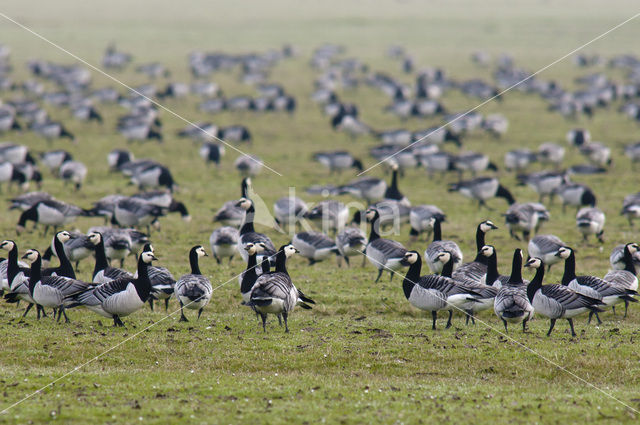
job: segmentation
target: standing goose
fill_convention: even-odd
[[[155,188],[163,186],[167,188],[169,191],[173,192],[177,189],[177,185],[173,178],[169,168],[163,165],[155,163],[153,163],[146,166],[138,168],[131,176],[131,182],[139,187],[139,189],[151,188]]]
[[[151,296],[148,301],[149,304],[152,311],[154,310],[153,300],[164,300],[165,307],[165,311],[168,311],[169,301],[174,292],[176,281],[174,277],[168,269],[164,267],[148,266],[148,272],[149,280],[152,288],[151,291]],[[137,273],[133,276],[137,278]]]
[[[191,269],[191,273],[183,275],[176,281],[175,288],[175,295],[180,304],[181,312],[181,316],[180,321],[188,321],[184,314],[183,309],[185,308],[193,310],[198,310],[198,320],[204,308],[210,301],[212,291],[212,287],[208,278],[202,275],[199,266],[199,258],[207,256],[207,254],[201,245],[195,245],[190,251],[189,258]]]
[[[597,305],[601,304],[601,300],[591,298],[578,293],[574,291],[566,286],[558,284],[542,285],[544,274],[544,265],[541,259],[537,258],[531,258],[524,267],[536,269],[536,273],[527,288],[527,296],[535,311],[550,319],[550,327],[547,333],[549,337],[558,318],[566,318],[570,326],[572,337],[577,336],[575,332],[572,318],[589,310],[594,311],[603,311],[597,309]]]
[[[595,207],[597,200],[592,190],[588,187],[586,185],[574,183],[567,183],[555,188],[554,193],[562,199],[563,214],[566,210],[567,205],[575,206],[577,211],[582,206],[588,206]]]
[[[141,200],[153,205],[160,206],[166,213],[179,213],[183,221],[187,222],[191,222],[191,217],[184,203],[176,200],[170,191],[162,190],[155,190],[153,191],[140,192],[131,196],[131,198]]]
[[[488,245],[484,245],[480,251],[481,254],[487,258],[487,273],[485,279],[486,285],[495,287],[495,288],[499,289],[503,286],[508,283],[510,276],[505,275],[501,275],[498,270],[497,253],[494,246]]]
[[[313,265],[317,262],[322,261],[333,254],[339,254],[335,241],[322,232],[299,232],[294,235],[291,242],[301,255],[309,260],[309,265]]]
[[[285,332],[289,332],[288,323],[288,315],[294,310],[295,306],[299,304],[302,308],[312,309],[307,303],[316,304],[313,300],[305,296],[301,291],[296,288],[291,279],[286,268],[286,260],[297,252],[294,246],[289,244],[281,247],[276,256],[276,267],[275,272],[263,274],[258,277],[250,293],[250,300],[246,305],[254,308],[262,318],[263,330],[266,333],[266,324],[267,314],[274,314],[284,319],[285,328]]]
[[[392,172],[392,177],[391,184],[387,188],[384,194],[384,200],[394,200],[405,206],[410,207],[410,202],[407,197],[402,194],[398,188],[398,166],[395,162],[391,164]]]
[[[608,272],[603,279],[604,280],[611,285],[626,289],[636,291],[638,290],[638,279],[636,273],[636,267],[634,261],[634,255],[640,251],[640,247],[634,243],[627,243],[623,249],[623,257],[624,269],[620,270],[613,270]],[[624,316],[626,319],[629,302],[629,300],[625,299],[625,312]],[[615,305],[612,308],[615,315]]]
[[[564,159],[565,153],[565,148],[557,144],[550,142],[545,142],[538,147],[537,158],[541,163],[554,165],[555,167],[559,167]]]
[[[595,235],[600,243],[604,243],[603,234],[604,230],[603,229],[605,222],[605,214],[601,209],[594,207],[586,207],[579,210],[576,216],[576,223],[578,230],[582,233],[584,242],[587,243],[589,235]]]
[[[430,269],[434,274],[442,273],[443,263],[437,259],[441,252],[446,251],[450,253],[452,258],[453,268],[454,270],[463,263],[463,253],[455,242],[448,240],[442,240],[441,229],[441,221],[436,217],[432,217],[430,220],[433,231],[433,240],[425,251],[425,260]]]
[[[225,147],[219,144],[210,142],[204,142],[200,148],[199,153],[200,157],[206,161],[207,165],[212,162],[218,167],[220,163],[221,158],[225,155]]]
[[[152,289],[148,274],[148,267],[156,258],[150,249],[142,252],[138,259],[137,278],[129,277],[120,278],[103,284],[76,295],[73,302],[67,308],[79,306],[84,306],[88,309],[107,318],[112,318],[115,326],[124,326],[120,318],[141,309],[149,299]]]
[[[371,204],[384,198],[386,192],[388,187],[385,181],[374,177],[363,177],[352,181],[349,183],[338,187],[338,194],[350,194],[355,197],[363,199],[369,204]]]
[[[409,216],[409,222],[411,227],[410,234],[410,240],[413,242],[417,241],[419,235],[423,232],[427,233],[426,237],[429,238],[433,232],[433,227],[431,218],[434,217],[441,222],[445,221],[446,216],[442,210],[433,205],[417,205],[419,206],[412,207]]]
[[[530,235],[537,232],[542,222],[547,221],[550,215],[546,208],[541,203],[513,203],[504,214],[506,223],[509,229],[511,237],[519,241],[520,239],[516,232],[522,232],[522,237],[527,243],[530,239]]]
[[[214,230],[210,236],[209,240],[213,255],[219,265],[223,258],[229,258],[229,263],[231,263],[236,252],[239,239],[239,232],[236,227],[225,226]]]
[[[574,250],[565,246],[560,248],[556,254],[559,258],[564,259],[565,263],[564,273],[562,279],[562,284],[585,296],[596,299],[601,300],[605,306],[611,306],[624,301],[636,302],[632,295],[637,295],[637,291],[609,284],[604,280],[597,277],[588,275],[578,276],[575,273],[575,255]],[[589,323],[594,313],[599,324],[602,323],[598,315],[598,311],[591,311],[589,315]]]
[[[29,249],[23,257],[32,264],[28,286],[30,295],[37,304],[43,307],[47,307],[57,309],[58,313],[58,322],[64,314],[65,322],[70,322],[65,311],[65,307],[72,302],[72,297],[87,290],[92,285],[75,279],[62,276],[42,276],[41,271],[41,257],[37,250]]]
[[[33,221],[37,223],[45,224],[44,235],[48,232],[49,227],[53,226],[56,233],[58,227],[72,223],[78,216],[87,216],[91,215],[88,211],[76,206],[52,199],[41,201],[23,212],[20,217],[16,229],[18,233],[23,231],[27,221]]]
[[[452,310],[469,301],[473,302],[475,294],[464,287],[459,285],[451,278],[437,275],[429,275],[421,276],[422,259],[417,251],[407,251],[403,257],[402,264],[410,266],[402,284],[405,297],[415,307],[432,313],[432,329],[436,330],[437,312],[441,310],[449,310],[449,317],[446,328],[451,327]],[[452,267],[452,257],[449,252],[443,251],[438,254],[438,261],[442,263],[444,269],[450,271]]]
[[[69,232],[65,231],[60,231],[55,234],[51,246],[52,251],[59,259],[60,263],[60,267],[46,269],[41,271],[42,276],[62,276],[74,279],[76,278],[73,266],[68,258],[63,244],[71,240],[71,236]]]
[[[133,276],[128,272],[124,270],[109,266],[105,250],[105,242],[102,233],[98,232],[90,232],[88,235],[90,241],[95,247],[95,254],[96,260],[94,269],[92,275],[92,282],[98,284],[103,284],[122,278],[132,278]]]
[[[261,233],[256,232],[254,228],[254,220],[255,210],[253,202],[250,199],[242,198],[236,204],[245,211],[245,217],[239,233],[238,250],[244,261],[248,261],[248,254],[244,248],[246,243],[250,242],[255,244],[262,242],[266,248],[259,256],[258,261],[262,261],[262,257],[269,257],[271,262],[275,261],[275,255],[276,251],[272,241],[269,237]]]
[[[40,154],[41,163],[45,165],[50,170],[52,174],[58,174],[58,171],[63,163],[73,160],[73,156],[65,150],[51,150],[53,151],[44,152]]]
[[[150,233],[151,224],[157,227],[158,218],[165,215],[163,208],[158,206],[136,198],[130,197],[124,198],[118,201],[115,206],[112,218],[112,224],[116,224],[122,227],[146,227],[147,233]]]
[[[9,240],[5,240],[0,243],[0,248],[9,251],[7,262],[7,274],[8,292],[3,296],[8,303],[16,303],[22,300],[28,303],[27,307],[21,317],[25,317],[31,308],[36,305],[38,320],[41,314],[47,316],[42,306],[36,304],[30,294],[28,286],[30,273],[30,268],[26,267],[26,264],[18,262],[18,248],[16,242]]]
[[[499,182],[497,178],[493,177],[479,177],[472,180],[462,181],[450,185],[449,192],[454,192],[456,191],[469,198],[477,200],[480,207],[484,206],[488,208],[485,201],[494,197],[499,197],[504,198],[510,206],[515,203],[515,200],[510,192],[503,186]]]
[[[336,246],[340,254],[348,266],[350,265],[349,260],[349,256],[361,255],[365,249],[367,242],[366,236],[362,230],[358,227],[347,227],[336,235]]]
[[[490,220],[486,220],[478,224],[476,234],[476,250],[477,254],[473,262],[465,263],[458,267],[452,274],[453,279],[468,282],[473,282],[484,285],[487,271],[488,258],[481,254],[482,247],[485,246],[485,237],[486,233],[492,230],[499,229]]]
[[[561,186],[569,182],[566,172],[548,171],[542,171],[529,174],[521,174],[517,176],[520,185],[526,185],[533,189],[539,196],[539,203],[543,202],[543,197],[548,196],[551,202],[556,190]]]
[[[244,248],[248,254],[248,259],[247,266],[240,278],[240,289],[243,301],[242,303],[245,304],[249,303],[253,286],[258,277],[257,268],[257,254],[264,249],[264,244],[260,243],[257,244],[249,243]],[[268,261],[264,261],[263,264],[266,263],[268,268]]]
[[[625,244],[616,245],[612,250],[609,258],[610,264],[613,270],[623,270],[627,268],[626,263],[624,258],[625,254],[624,249],[626,245]],[[635,252],[632,256],[632,260],[633,264],[636,269],[640,266],[640,252]]]
[[[71,238],[63,244],[63,249],[66,256],[70,262],[75,262],[75,271],[79,271],[79,262],[84,259],[89,257],[94,251],[95,247],[89,239],[88,235],[75,231],[73,232],[69,232]],[[46,253],[42,256],[42,260],[50,260],[53,255],[57,255],[51,246],[47,248]],[[59,275],[63,275],[69,277],[73,277],[66,274],[56,273]]]
[[[567,245],[563,241],[556,236],[548,234],[550,235],[538,235],[531,239],[528,244],[528,254],[531,258],[535,257],[541,259],[546,266],[550,269],[552,265],[557,263],[562,260],[556,254],[560,248]]]
[[[292,196],[278,198],[274,205],[274,216],[276,223],[280,226],[286,224],[289,229],[294,226],[299,222],[300,222],[309,210],[307,204],[300,198]]]
[[[378,274],[375,282],[377,283],[385,269],[389,270],[390,274],[390,281],[392,281],[395,271],[399,269],[403,266],[402,261],[407,251],[405,247],[399,242],[388,239],[381,238],[379,234],[379,212],[375,209],[368,209],[366,213],[366,218],[370,225],[370,233],[364,254],[371,264],[378,269]]]
[[[225,225],[239,228],[243,223],[245,212],[241,207],[237,206],[237,200],[225,202],[221,208],[216,213],[213,220],[215,222],[219,222]],[[250,198],[249,193],[251,186],[251,180],[249,177],[245,177],[242,181],[241,186],[241,197],[248,199]]]
[[[527,296],[526,285],[522,278],[522,263],[523,257],[521,249],[516,249],[514,253],[512,264],[512,271],[508,281],[502,286],[495,297],[494,306],[495,313],[502,321],[505,328],[505,332],[509,332],[507,323],[517,323],[522,322],[523,332],[526,332],[526,323],[533,317],[534,309]]]

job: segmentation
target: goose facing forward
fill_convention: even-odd
[[[181,312],[181,316],[180,321],[188,321],[183,310],[185,308],[193,310],[198,310],[198,320],[203,310],[211,299],[212,287],[208,278],[202,275],[199,266],[199,258],[207,256],[207,253],[200,244],[191,248],[189,255],[189,259],[191,268],[191,273],[183,275],[176,281],[175,288],[175,295],[180,304]]]
[[[505,332],[508,332],[508,323],[518,323],[522,322],[523,332],[526,332],[526,323],[533,317],[534,309],[527,296],[526,285],[522,278],[522,263],[523,257],[521,249],[516,249],[513,257],[511,274],[508,281],[502,286],[495,297],[494,306],[495,313],[502,321],[505,328]]]
[[[366,218],[370,225],[370,233],[365,250],[365,255],[372,265],[378,269],[378,274],[375,282],[378,282],[384,270],[389,270],[390,274],[390,281],[392,281],[394,273],[403,266],[402,260],[407,251],[405,247],[399,242],[388,239],[381,238],[379,234],[379,221],[380,217],[377,209],[368,209],[366,213]]]
[[[433,217],[429,220],[433,229],[433,241],[427,248],[425,251],[425,260],[431,271],[436,274],[441,272],[443,268],[443,263],[438,260],[438,256],[442,251],[446,251],[450,253],[452,257],[453,267],[454,270],[463,263],[463,254],[459,247],[455,242],[448,240],[442,240],[441,221],[437,217]]]

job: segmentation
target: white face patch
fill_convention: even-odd
[[[35,262],[39,255],[37,251],[33,250],[28,250],[25,255],[25,259],[29,262],[31,263]]]
[[[444,252],[438,255],[438,261],[439,261],[444,264],[445,264],[450,261],[451,257],[451,254],[447,252]]]
[[[64,243],[65,242],[71,239],[71,235],[67,232],[65,231],[58,233],[58,240]]]
[[[149,252],[147,251],[142,253],[142,258],[144,262],[148,264],[152,262],[155,258],[152,252]]]
[[[14,248],[15,244],[11,241],[6,240],[2,242],[1,247],[3,249],[10,251]]]
[[[418,256],[414,253],[408,253],[406,257],[407,261],[411,264],[413,264],[417,262]]]
[[[559,254],[561,258],[566,259],[570,256],[571,250],[566,248],[561,248],[558,250],[558,254]]]
[[[639,248],[639,246],[637,244],[633,243],[634,244],[629,244],[629,249],[630,253],[634,254],[632,253],[638,252]]]
[[[372,220],[375,216],[375,210],[374,210],[371,209],[366,211],[365,216],[367,220]]]
[[[493,255],[494,250],[492,247],[488,246],[484,246],[481,250],[482,255],[489,257]]]
[[[90,241],[90,242],[95,245],[99,244],[100,242],[101,237],[100,236],[98,233],[92,233],[88,236]]]
[[[199,247],[196,251],[199,257],[202,257],[207,256],[206,252],[203,247]]]
[[[284,250],[287,257],[289,257],[296,253],[296,248],[292,245],[287,245]]]

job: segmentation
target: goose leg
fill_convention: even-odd
[[[505,332],[509,333],[508,332],[508,325],[506,321],[507,320],[502,319],[503,325],[504,323]]]
[[[523,320],[523,333],[527,333],[528,329],[527,330],[527,325],[528,319],[524,319],[526,320]]]
[[[394,271],[390,270],[390,278],[389,282],[392,282],[394,275]]]
[[[375,281],[376,284],[379,280],[383,272],[383,269],[379,269],[379,272],[377,277]]]
[[[263,313],[260,313],[261,318],[262,320],[263,332],[266,333],[266,324],[267,314]]]
[[[204,307],[200,309],[199,308],[197,319],[198,321],[200,317]]]
[[[70,321],[66,314],[66,312],[64,308],[61,308],[62,314],[63,314],[65,319],[65,323],[70,323]]]
[[[184,303],[180,302],[181,313],[181,317],[179,321],[184,322],[189,322],[184,314],[183,309],[183,304]]]
[[[149,298],[148,302],[150,307],[151,311],[154,311],[153,298]]]
[[[76,261],[76,265],[75,270],[77,272],[79,272],[79,261]]]
[[[568,318],[567,320],[570,326],[572,337],[576,337],[577,335],[574,329],[574,326],[572,318]]]
[[[616,315],[615,306],[616,305],[612,306],[612,312],[615,317]]]
[[[282,326],[282,317],[279,313],[277,316],[279,324],[279,326]]]
[[[214,253],[214,257],[217,263],[217,264],[221,264],[220,258],[215,254],[215,251]]]
[[[551,336],[550,335],[555,325],[556,319],[550,319],[550,327],[547,333],[547,336]],[[572,319],[567,319],[570,320]]]
[[[57,318],[56,322],[59,322],[62,316],[62,312],[63,312],[62,308],[59,308],[57,314]]]
[[[169,302],[169,298],[166,298],[165,301],[165,311],[168,311]]]
[[[345,256],[343,257],[345,262],[347,266],[348,269],[350,266],[349,260],[347,256]]]
[[[432,330],[436,330],[437,311],[432,311]]]
[[[449,314],[447,323],[445,329],[449,329],[452,325],[452,319],[453,311],[451,310],[449,310]]]
[[[229,257],[229,264],[228,262],[229,266],[231,264],[234,257],[234,255],[233,255]]]
[[[629,304],[629,301],[627,300],[624,301],[625,305],[625,312],[623,318],[626,318],[627,317],[627,313]]]
[[[33,306],[34,304],[29,303],[22,316],[22,318],[24,318]],[[40,307],[39,305],[37,309],[39,312],[38,308]]]
[[[288,314],[287,312],[283,312],[282,314],[285,325],[285,333],[289,333],[288,322]]]
[[[113,327],[124,327],[124,323],[121,320],[118,315],[114,315],[113,317],[114,323]]]
[[[603,323],[599,317],[598,312],[594,312],[595,316],[597,320],[598,325],[601,325]]]

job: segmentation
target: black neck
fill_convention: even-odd
[[[625,270],[635,275],[636,275],[636,271],[635,266],[633,260],[633,255],[629,250],[627,246],[625,246],[624,251],[624,258],[623,256],[625,266],[624,270]]]
[[[446,277],[452,277],[453,269],[453,262],[454,264],[453,257],[452,257],[451,256],[448,262],[444,264],[441,274],[441,276]]]
[[[542,287],[542,284],[544,276],[544,264],[541,264],[539,268],[537,269],[534,277],[529,284],[527,288],[527,296],[530,302],[533,302],[533,299],[538,290]]]
[[[98,272],[105,269],[109,266],[106,255],[105,250],[104,243],[104,239],[100,236],[100,242],[96,245],[95,252],[96,260],[93,273],[94,278]]]
[[[201,275],[201,272],[199,267],[198,254],[196,250],[197,249],[192,249],[189,256],[190,263],[191,269],[191,274],[200,275]]]
[[[370,224],[370,228],[369,243],[373,242],[375,240],[380,238],[380,236],[378,232],[379,222],[379,217],[377,213],[373,219]]]
[[[477,252],[480,252],[482,248],[485,244],[485,233],[482,229],[482,223],[478,225],[476,233],[476,244]]]
[[[139,297],[143,302],[147,301],[150,295],[152,289],[148,274],[148,264],[143,261],[143,255],[139,255],[137,271],[138,276],[134,283],[135,288],[137,293]]]
[[[276,258],[276,262],[275,271],[277,272],[284,273],[288,275],[288,272],[286,268],[286,262],[287,258],[283,248],[277,253]]]
[[[247,233],[254,232],[255,232],[254,225],[253,223],[255,214],[255,210],[253,205],[251,205],[247,211],[245,213],[244,222],[240,230],[240,235],[243,235]]]
[[[575,272],[575,255],[572,249],[570,256],[565,260],[564,273],[562,279],[562,284],[567,285],[576,277]]]
[[[18,225],[23,227],[25,226],[27,221],[37,221],[37,208],[38,204],[34,205],[34,206],[27,210],[22,213],[19,219]]]
[[[496,197],[501,197],[505,199],[508,203],[510,205],[514,204],[515,200],[512,195],[504,186],[500,185],[499,185],[496,193]]]
[[[422,263],[420,256],[417,261],[409,266],[408,270],[403,281],[403,290],[406,298],[409,299],[412,291],[420,279]]]
[[[486,257],[487,261],[487,267],[486,284],[490,286],[499,278],[499,274],[497,266],[497,254],[495,250],[490,257]]]
[[[266,274],[270,272],[270,261],[268,256],[264,256],[262,261],[261,264],[261,268],[262,274]]]
[[[522,274],[522,255],[520,251],[516,251],[513,256],[511,276],[510,275],[509,283],[516,284],[523,283]]]
[[[441,221],[436,219],[434,224],[433,227],[433,241],[440,241],[442,240],[441,229]]]
[[[241,196],[244,198],[249,199],[248,186],[246,179],[243,179],[241,186]]]
[[[9,251],[8,260],[7,271],[8,285],[11,286],[14,279],[17,275],[20,269],[18,262],[18,249],[15,242],[13,248]]]
[[[29,282],[29,286],[28,284],[30,295],[33,296],[34,291],[36,283],[41,280],[41,258],[39,254],[35,261],[31,264],[31,268]]]
[[[54,238],[54,245],[55,253],[59,259],[60,263],[57,274],[60,276],[68,277],[74,279],[76,278],[75,272],[71,263],[68,258],[64,249],[63,243],[58,239],[57,234]]]
[[[258,254],[254,253],[249,255],[247,266],[242,279],[241,286],[241,293],[247,293],[252,287],[257,277],[257,274],[255,269],[257,264],[257,255]]]

